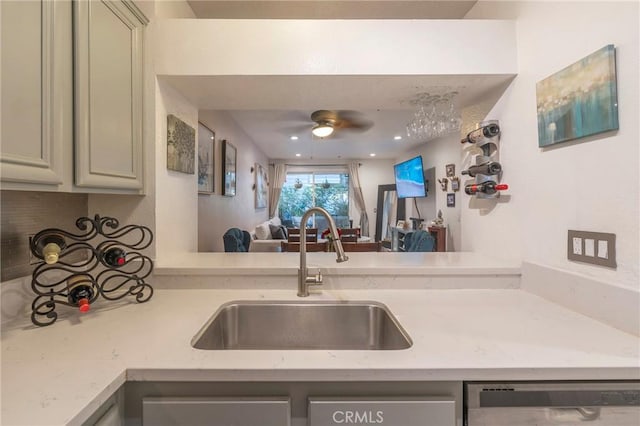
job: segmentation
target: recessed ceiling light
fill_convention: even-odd
[[[299,136],[291,136],[290,139],[295,141],[296,140],[300,139],[297,137]]]
[[[214,136],[209,137],[213,140],[214,140]]]
[[[300,157],[302,155],[300,153],[296,153],[295,155],[296,157]]]
[[[375,153],[371,153],[369,154],[371,157],[375,157],[377,155]]]
[[[402,138],[402,136],[396,135],[395,137],[394,135],[394,140],[401,140]]]

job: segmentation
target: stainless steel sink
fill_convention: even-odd
[[[349,302],[245,301],[234,301],[223,305],[195,336],[191,341],[193,348],[211,350],[236,350],[240,349],[263,350],[395,350],[410,348],[412,344],[411,339],[385,305],[375,302]]]

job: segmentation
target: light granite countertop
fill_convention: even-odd
[[[223,303],[234,300],[300,300],[292,290],[157,290],[149,302],[142,304],[126,301],[107,303],[99,300],[88,314],[81,315],[62,306],[56,324],[42,328],[33,327],[28,318],[3,325],[2,346],[2,425],[44,425],[81,424],[116,390],[127,380],[172,381],[283,380],[287,381],[368,380],[487,380],[640,379],[640,339],[518,289],[385,290],[329,289],[314,294],[306,300],[371,300],[386,304],[413,340],[413,346],[407,350],[385,351],[298,350],[294,351],[208,351],[192,349],[189,341]]]

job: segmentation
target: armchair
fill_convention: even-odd
[[[231,228],[227,230],[223,236],[223,239],[225,252],[248,252],[250,245],[251,241],[251,237],[248,231],[242,230],[238,228]]]

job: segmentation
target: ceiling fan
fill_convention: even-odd
[[[342,130],[363,132],[369,129],[373,126],[373,122],[364,118],[363,114],[356,111],[344,110],[317,110],[312,113],[310,117],[311,121],[315,123],[311,130],[314,136],[324,139],[330,136],[335,137],[334,132],[344,131]]]

